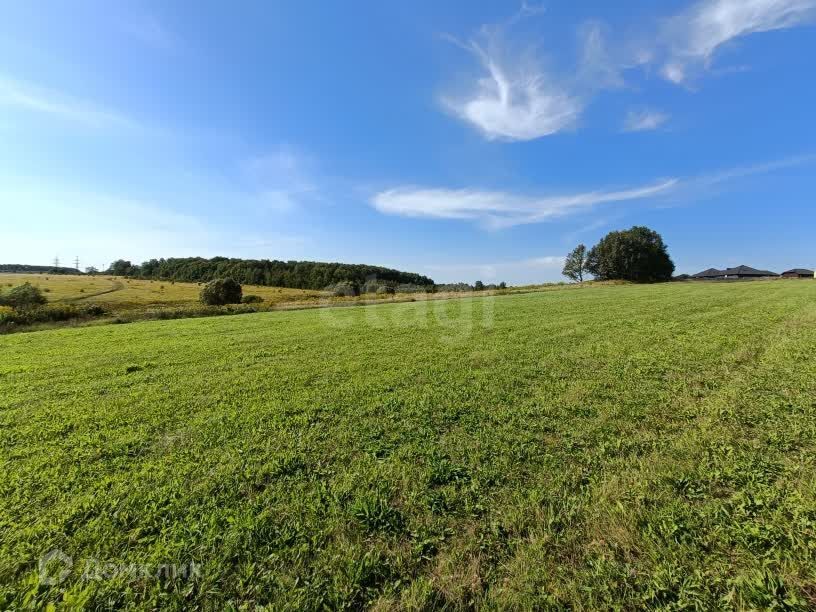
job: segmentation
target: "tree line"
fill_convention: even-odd
[[[40,274],[44,273],[58,275],[73,275],[80,274],[80,271],[74,268],[35,265],[17,264],[0,264],[0,273],[25,273]]]
[[[120,259],[112,263],[106,274],[156,280],[170,280],[182,282],[207,282],[220,278],[231,278],[239,283],[244,284],[318,290],[344,282],[349,282],[361,285],[373,279],[383,284],[400,285],[433,286],[435,281],[423,275],[370,265],[298,261],[254,260],[216,257],[211,259],[201,258],[182,258],[152,259],[139,265]]]

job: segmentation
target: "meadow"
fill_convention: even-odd
[[[191,283],[102,275],[73,275],[0,273],[0,294],[28,282],[41,291],[48,303],[44,310],[69,311],[69,316],[54,316],[32,317],[33,321],[6,323],[0,317],[0,334],[35,331],[64,327],[76,327],[147,320],[160,320],[230,315],[268,311],[409,302],[459,298],[470,295],[501,295],[539,291],[578,289],[585,287],[562,283],[464,292],[439,289],[431,293],[411,291],[393,294],[365,293],[358,295],[338,295],[332,290],[312,290],[243,284],[243,295],[259,298],[250,304],[211,307],[202,305],[199,298],[204,283]],[[88,309],[93,309],[94,314],[88,315]]]
[[[27,282],[42,289],[50,303],[94,303],[102,305],[117,313],[153,308],[190,306],[198,303],[201,284],[135,279],[103,275],[96,276],[80,275],[16,274],[0,274],[0,291]],[[257,295],[270,305],[313,301],[329,296],[326,292],[274,287],[245,285],[244,295]]]
[[[816,606],[816,282],[776,281],[726,284],[678,283],[644,286],[605,286],[510,295],[51,330],[0,337],[0,604],[4,608],[59,606],[79,608],[334,609],[811,609]]]

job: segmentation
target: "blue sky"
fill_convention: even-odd
[[[607,231],[644,223],[663,234],[680,273],[743,263],[776,270],[814,266],[814,197],[816,193],[816,81],[814,77],[816,0],[760,0],[529,2],[209,2],[30,1],[0,6],[0,263],[50,264],[54,257],[100,267],[112,260],[201,255],[372,263],[416,271],[440,281],[538,282],[560,278],[561,257],[577,243],[593,244]]]

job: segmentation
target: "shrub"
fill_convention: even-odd
[[[376,292],[378,295],[387,294],[395,294],[396,291],[394,287],[385,285],[381,285],[383,286],[378,287]]]
[[[246,304],[254,304],[263,303],[263,297],[256,295],[250,294],[242,297],[241,303]]]
[[[481,291],[485,290],[485,287],[482,281],[481,282],[480,280],[475,282],[474,286],[474,290],[477,291]]]
[[[239,305],[209,306],[187,306],[172,308],[164,308],[145,311],[139,317],[139,319],[154,320],[168,320],[190,318],[209,317],[227,315],[233,315],[254,313],[259,312],[257,308],[251,305],[237,304]]]
[[[200,301],[206,305],[214,306],[240,303],[242,299],[242,289],[240,284],[231,278],[223,278],[214,280],[206,284],[201,291],[200,296]]]
[[[378,281],[374,280],[367,280],[361,287],[360,293],[365,294],[377,293],[377,292],[381,285]]]
[[[106,310],[98,304],[93,304],[78,306],[71,304],[52,304],[18,311],[11,310],[7,307],[0,307],[0,323],[12,323],[18,325],[29,325],[38,323],[61,322],[79,318],[90,318],[97,317],[107,314]]]
[[[107,314],[105,308],[100,305],[96,304],[88,304],[82,308],[83,314],[93,317],[100,316]]]
[[[0,305],[8,306],[16,310],[24,310],[45,304],[47,300],[40,289],[27,282],[22,285],[15,287],[0,297]]]
[[[343,281],[334,285],[332,292],[335,297],[347,297],[358,296],[360,293],[360,288],[355,282],[347,281]]]

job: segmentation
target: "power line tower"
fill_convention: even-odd
[[[60,265],[60,261],[58,256],[56,256],[53,262],[55,270],[56,269],[58,269]]]
[[[79,270],[80,261],[78,256],[76,256],[74,261],[75,267],[75,268],[78,272]]]

